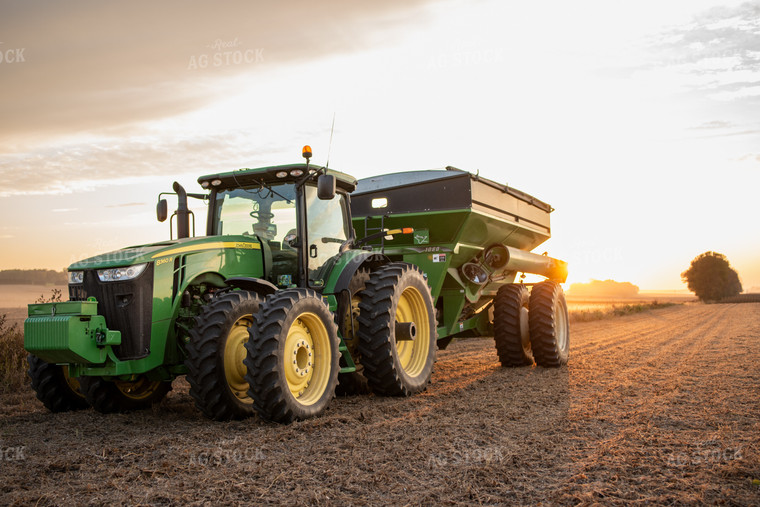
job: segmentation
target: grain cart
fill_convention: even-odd
[[[351,200],[354,227],[358,237],[373,238],[365,242],[392,261],[408,263],[420,267],[426,276],[436,303],[438,347],[444,349],[455,337],[474,336],[494,336],[499,359],[504,366],[540,365],[546,367],[557,367],[567,363],[569,343],[567,307],[560,283],[567,279],[567,266],[565,262],[529,252],[550,237],[549,215],[553,210],[549,205],[523,192],[448,166],[443,170],[417,171],[384,175],[360,180]],[[362,297],[354,302],[359,308],[358,340],[346,341],[371,377],[385,366],[376,361],[377,356],[372,349],[372,319],[378,300],[391,285],[378,279],[368,281]],[[535,284],[513,283],[518,273],[541,274],[549,280]],[[381,234],[386,230],[412,228],[412,235]],[[362,380],[359,375],[352,375],[358,386]]]
[[[415,365],[392,382],[383,377],[386,394],[411,394],[426,387],[432,368],[436,339],[433,301],[421,270],[413,265],[397,263],[358,245],[351,226],[349,196],[357,180],[345,174],[309,164],[310,149],[303,150],[307,163],[212,174],[198,178],[204,194],[189,194],[177,183],[173,186],[179,204],[169,223],[176,226],[178,239],[131,247],[74,263],[69,268],[69,302],[31,304],[25,324],[25,348],[29,353],[30,375],[39,399],[54,412],[91,406],[103,413],[143,408],[163,398],[175,377],[186,374],[195,404],[208,417],[219,420],[249,416],[255,411],[268,420],[286,422],[322,413],[334,395],[339,373],[349,374],[357,369],[342,339],[351,305],[351,291],[369,273],[394,279],[393,286],[377,303],[385,310],[370,318],[375,348],[392,372],[397,366],[389,352],[397,337],[411,343],[405,360]],[[208,202],[207,232],[205,237],[189,237],[194,218],[186,202],[190,196]],[[159,195],[158,220],[166,220],[168,204]]]

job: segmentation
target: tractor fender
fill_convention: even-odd
[[[230,277],[225,280],[225,282],[228,286],[245,290],[255,292],[264,297],[276,292],[278,289],[275,285],[263,279],[246,277]]]
[[[363,267],[367,267],[372,270],[378,267],[391,262],[389,258],[383,254],[379,254],[370,252],[366,252],[355,256],[345,265],[338,278],[332,291],[335,294],[339,294],[343,291],[348,289],[351,279],[358,270]]]

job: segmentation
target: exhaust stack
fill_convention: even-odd
[[[190,237],[190,212],[188,207],[187,194],[182,185],[175,181],[173,184],[173,189],[178,197],[178,205],[176,213],[177,217],[177,235],[178,239]]]

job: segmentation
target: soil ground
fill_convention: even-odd
[[[49,414],[28,390],[3,397],[0,418],[0,504],[90,504],[197,505],[209,503],[332,504],[676,504],[717,503],[733,505],[760,505],[760,304],[684,305],[618,318],[572,325],[570,366],[556,370],[533,367],[506,369],[498,365],[492,339],[461,340],[440,352],[429,390],[411,398],[351,397],[335,399],[324,416],[286,426],[265,423],[257,419],[222,423],[209,422],[193,406],[185,380],[178,380],[169,396],[150,411],[105,416],[90,410],[61,414]]]

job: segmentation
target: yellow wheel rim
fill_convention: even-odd
[[[128,398],[134,400],[143,400],[148,398],[161,386],[161,381],[153,381],[149,380],[145,377],[141,377],[137,380],[133,381],[124,381],[118,380],[114,382],[119,391]]]
[[[397,307],[395,316],[396,322],[406,323],[411,321],[415,324],[417,331],[416,337],[412,340],[396,340],[397,356],[402,369],[411,377],[416,377],[422,373],[428,360],[430,345],[429,341],[431,329],[429,323],[429,317],[424,298],[418,289],[414,287],[407,287],[401,294]]]
[[[69,369],[67,365],[63,365],[62,370],[64,378],[70,389],[79,397],[84,398],[84,396],[81,392],[80,388],[81,386],[79,380],[75,377],[71,377],[69,374]]]
[[[224,368],[226,381],[229,388],[236,398],[242,402],[248,404],[252,404],[253,400],[247,393],[249,387],[248,383],[245,379],[246,371],[246,367],[243,362],[246,356],[245,344],[249,338],[249,328],[253,323],[253,319],[252,315],[245,315],[238,319],[231,328],[226,340],[224,352]]]
[[[288,388],[295,399],[303,405],[312,405],[321,399],[329,383],[332,357],[331,343],[327,329],[316,314],[310,312],[306,312],[299,315],[290,327],[285,342],[283,363]]]

